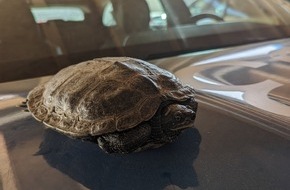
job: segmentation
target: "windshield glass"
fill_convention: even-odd
[[[242,1],[234,0],[110,0],[33,0],[29,1],[17,0],[12,1],[2,0],[0,4],[0,62],[1,66],[0,81],[6,81],[53,74],[62,68],[82,61],[98,57],[111,56],[130,56],[143,59],[161,58],[167,56],[177,55],[183,53],[199,51],[282,38],[289,37],[290,11],[288,2],[279,0],[246,0]]]

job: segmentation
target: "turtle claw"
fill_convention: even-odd
[[[27,101],[29,101],[27,99],[24,101],[20,103],[22,104],[16,105],[16,107],[23,108],[25,108],[21,111],[28,112],[29,112],[27,105]]]
[[[17,105],[17,107],[27,108],[27,105],[25,104],[19,104],[21,105]]]

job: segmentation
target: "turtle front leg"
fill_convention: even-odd
[[[102,149],[108,153],[124,153],[137,152],[144,149],[145,148],[141,148],[147,143],[150,138],[151,132],[151,127],[149,124],[145,123],[140,125],[126,131],[112,133],[110,134],[106,134],[101,136],[97,138],[98,144]]]

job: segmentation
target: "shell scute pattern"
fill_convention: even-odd
[[[52,124],[50,125],[56,126],[60,126],[62,121],[64,117],[62,115],[52,112],[48,118],[47,116],[47,120],[46,118],[45,123]]]
[[[171,90],[176,90],[180,89],[181,86],[180,85],[182,84],[176,83],[176,79],[172,77],[165,75],[161,75],[157,77],[158,84],[159,82],[164,90],[168,90],[173,91]]]
[[[141,60],[126,58],[111,58],[97,59],[67,67],[58,73],[48,82],[44,85],[37,87],[28,94],[28,105],[29,109],[36,119],[44,122],[49,126],[72,136],[78,136],[97,135],[130,129],[145,121],[149,120],[156,112],[162,101],[178,99],[188,99],[188,89],[184,88],[172,74],[155,66]]]
[[[144,96],[140,93],[137,91],[136,91],[129,89],[122,89],[116,93],[109,95],[104,102],[108,103],[106,104],[108,105],[104,107],[111,108],[115,108],[112,110],[105,110],[108,112],[110,111],[112,115],[123,113],[126,114],[125,112],[127,112],[133,109],[134,109],[134,107],[139,105],[139,103]]]
[[[106,118],[106,120],[102,120],[99,122],[95,123],[89,122],[91,123],[90,128],[90,135],[94,136],[97,135],[108,133],[108,129],[111,129],[112,131],[112,127],[113,125],[114,129],[112,132],[116,131],[117,126],[116,125],[116,118],[114,117],[108,117],[110,118]]]
[[[30,112],[34,113],[33,116],[39,121],[43,121],[47,116],[47,112],[48,112],[45,106],[43,106],[42,102],[43,98],[42,97],[44,89],[44,85],[40,85],[33,89],[30,93],[30,101],[27,102],[27,105]]]
[[[148,120],[152,117],[152,113],[155,113],[159,107],[161,103],[161,102],[160,98],[156,97],[151,97],[153,98],[147,98],[142,104],[142,106],[140,106],[139,111],[141,117],[143,121],[147,121]]]
[[[117,119],[117,123],[116,127],[117,131],[122,131],[128,129],[128,124],[130,124],[132,126],[136,126],[140,123],[140,119],[137,119],[129,115],[124,115],[118,118]],[[136,117],[141,117],[137,114],[139,113],[136,113]]]
[[[83,120],[81,120],[77,122],[75,128],[77,131],[81,132],[85,131],[90,128],[91,124],[91,122]]]
[[[140,75],[141,76],[134,77],[129,83],[130,88],[135,90],[138,91],[142,92],[146,92],[146,94],[150,95],[154,94],[158,94],[160,89],[158,85],[157,85],[155,81],[147,77]]]

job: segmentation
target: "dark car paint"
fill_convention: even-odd
[[[175,73],[183,82],[191,85],[197,90],[200,100],[217,108],[221,107],[223,110],[227,109],[235,114],[239,117],[245,117],[249,120],[255,121],[264,128],[290,139],[290,57],[288,53],[290,50],[290,38],[249,45],[241,46],[237,48],[229,48],[224,50],[220,50],[214,53],[202,55],[198,58],[193,55],[182,56],[174,59],[178,60],[175,64],[173,59],[169,65],[170,59],[160,60],[155,63],[163,67],[168,64],[168,69]]]
[[[284,189],[290,188],[289,173],[290,146],[289,141],[243,120],[234,118],[230,114],[219,112],[201,103],[194,129],[189,129],[182,134],[177,142],[166,146],[162,148],[129,155],[109,155],[104,153],[94,144],[72,139],[45,128],[42,124],[34,120],[29,114],[22,112],[17,108],[8,111],[10,116],[21,116],[21,119],[16,119],[1,126],[1,132],[4,136],[13,170],[9,175],[16,178],[16,186],[20,189],[37,189],[40,185],[44,189],[62,189],[80,189],[81,184],[90,189],[141,189],[187,188],[191,187],[195,189]],[[5,115],[5,111],[1,109],[1,115]]]
[[[200,85],[196,87],[199,107],[194,128],[185,131],[176,142],[158,149],[127,155],[111,155],[103,153],[95,144],[69,138],[45,128],[44,125],[34,120],[29,113],[23,112],[16,105],[24,100],[29,90],[39,83],[47,80],[50,77],[4,83],[0,84],[0,130],[1,160],[5,160],[5,150],[8,156],[5,163],[0,170],[4,189],[54,189],[191,189],[290,189],[290,183],[290,142],[284,135],[266,127],[277,124],[275,120],[265,117],[263,122],[256,121],[266,110],[236,100],[232,98],[206,92]],[[222,57],[226,57],[235,53],[271,44],[279,44],[280,50],[288,44],[289,39],[245,46],[237,48],[231,48],[185,55],[152,61],[154,63],[176,73],[183,82],[195,85],[182,70],[194,68],[201,63],[206,63],[212,66],[207,69],[216,68],[215,64],[209,61]],[[267,61],[263,55],[253,57],[238,57],[228,60],[229,64],[234,64],[239,60],[248,60],[254,64],[256,60]],[[251,115],[244,114],[249,110],[250,105],[252,110]],[[289,127],[289,121],[285,119],[285,127]],[[245,112],[240,112],[238,108],[243,108]],[[286,93],[286,98],[290,95]]]

